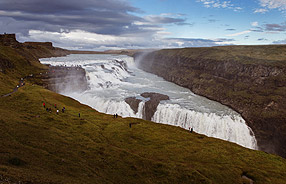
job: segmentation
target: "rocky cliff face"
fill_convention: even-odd
[[[53,91],[59,93],[67,91],[78,92],[82,92],[88,89],[88,83],[86,79],[86,73],[84,69],[80,67],[74,67],[54,66],[50,66],[48,71],[45,73],[43,73],[41,77],[43,81],[43,86],[48,89]]]
[[[145,92],[141,94],[141,96],[147,99],[143,110],[143,119],[148,120],[150,121],[152,118],[157,109],[157,107],[162,100],[169,100],[169,96],[157,93],[149,92]],[[130,106],[135,113],[139,112],[138,111],[139,104],[142,100],[137,99],[134,97],[129,97],[125,99],[125,102],[130,105]]]
[[[186,87],[198,94],[220,102],[240,112],[254,132],[258,142],[259,149],[268,152],[278,154],[285,157],[286,155],[286,58],[285,54],[286,46],[233,46],[231,47],[195,48],[183,49],[163,50],[150,53],[141,53],[135,55],[135,59],[140,68],[146,71],[153,73],[162,77],[181,86]]]
[[[16,40],[16,35],[14,34],[0,34],[0,44],[4,45],[5,46],[10,46],[15,47],[13,48],[19,47],[20,43]]]

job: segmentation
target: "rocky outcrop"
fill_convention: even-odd
[[[140,95],[146,99],[145,104],[143,111],[143,119],[147,120],[151,120],[151,119],[156,111],[157,109],[158,104],[159,106],[160,101],[165,100],[169,100],[169,97],[166,95],[161,94],[157,93],[149,92],[145,92]],[[139,103],[143,100],[138,99],[135,97],[129,97],[125,99],[125,102],[130,105],[130,106],[135,113],[139,112],[138,111]]]
[[[66,91],[73,92],[82,92],[88,89],[88,84],[86,78],[86,73],[84,69],[80,67],[74,67],[54,66],[50,66],[48,71],[45,73],[43,73],[41,78],[43,79],[44,84],[43,86],[49,89],[58,93]]]
[[[0,34],[0,44],[4,45],[5,46],[10,46],[14,48],[16,48],[20,46],[20,44],[16,39],[16,35],[14,34]]]
[[[232,108],[237,111],[242,115],[254,132],[258,142],[259,149],[272,153],[278,154],[284,157],[286,156],[286,91],[286,61],[285,56],[286,46],[232,46],[228,47],[196,48],[164,50],[148,53],[135,55],[135,59],[141,69],[160,76],[167,80],[189,89],[198,94],[220,102]]]
[[[134,112],[136,114],[138,111],[139,103],[143,100],[136,99],[136,97],[129,97],[125,99],[125,101],[128,105],[129,103],[129,105]]]
[[[145,115],[144,119],[148,120],[152,120],[151,119],[156,111],[157,109],[158,104],[159,106],[160,101],[165,100],[169,100],[169,97],[166,95],[161,94],[157,93],[153,93],[146,92],[141,94],[141,96],[145,98],[149,98],[150,99],[146,102],[145,103]]]
[[[49,49],[54,50],[55,48],[53,46],[52,42],[24,42],[24,45],[28,48],[37,48],[39,46],[45,47]]]

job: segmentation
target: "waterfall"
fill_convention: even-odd
[[[236,143],[245,147],[253,149],[257,149],[257,143],[254,134],[250,128],[246,124],[243,118],[239,116],[221,115],[217,115],[214,113],[204,113],[186,109],[182,108],[178,105],[170,104],[159,104],[155,113],[152,119],[152,121],[159,123],[167,124],[181,127],[185,129],[193,128],[195,132],[209,136],[225,140]]]
[[[257,143],[253,132],[246,124],[243,118],[237,113],[225,106],[216,102],[207,99],[194,94],[190,90],[164,80],[164,79],[152,74],[144,72],[136,67],[133,58],[127,56],[117,55],[82,55],[71,55],[64,57],[40,59],[45,64],[70,66],[81,65],[86,71],[86,77],[89,85],[89,89],[83,93],[73,91],[74,88],[65,88],[60,91],[61,94],[71,97],[85,104],[90,106],[100,112],[111,114],[117,114],[124,117],[128,117],[145,118],[145,102],[149,99],[142,98],[141,94],[145,92],[154,92],[169,96],[170,100],[162,102],[158,105],[155,113],[152,118],[152,121],[181,127],[188,130],[191,126],[195,132],[209,136],[233,142],[248,148],[257,149]],[[129,105],[124,100],[129,97],[134,97],[143,100],[139,103],[137,113],[135,113]],[[61,85],[57,87],[61,90]]]
[[[136,117],[139,118],[141,118],[141,120],[144,116],[143,112],[144,114],[145,105],[145,101],[141,101],[139,104],[138,108],[138,112],[136,113]]]

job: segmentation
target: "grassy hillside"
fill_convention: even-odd
[[[262,152],[247,149],[232,143],[189,132],[180,128],[132,118],[116,118],[112,116],[100,113],[70,98],[52,92],[33,83],[40,83],[38,78],[26,80],[26,84],[10,96],[0,98],[0,183],[11,183],[15,182],[28,183],[128,183],[216,183],[220,184],[239,183],[250,183],[250,178],[256,183],[274,183],[281,184],[286,181],[286,160],[280,157]],[[22,50],[2,46],[0,58],[3,62],[5,58],[8,63],[12,63],[14,67],[5,67],[5,72],[0,72],[1,76],[0,88],[2,94],[12,91],[20,78],[30,73],[37,73],[43,70],[42,66],[34,63],[27,59],[28,50],[23,57]],[[54,103],[59,109],[66,107],[65,113],[56,114]],[[41,104],[45,102],[47,107],[51,108],[53,112],[48,112]],[[128,123],[136,123],[130,129]]]
[[[37,73],[41,71],[46,67],[42,65],[38,62],[34,60],[29,60],[24,56],[21,54],[22,52],[29,53],[23,49],[15,49],[11,47],[5,46],[4,46],[0,44],[0,70],[1,68],[0,77],[0,96],[7,93],[12,91],[14,87],[18,84],[20,78],[28,75],[32,73]],[[33,57],[33,55],[29,54],[30,57]]]
[[[127,118],[113,118],[113,116],[102,114],[67,97],[62,96],[47,90],[39,86],[27,84],[10,97],[0,98],[0,135],[1,139],[0,146],[0,173],[6,177],[22,181],[36,183],[193,183],[242,183],[242,174],[246,175],[257,183],[283,183],[286,179],[286,159],[259,151],[250,150],[228,142],[189,132],[181,128],[158,124],[137,119]],[[54,103],[60,108],[65,107],[66,113],[55,113]],[[47,106],[52,108],[52,113],[48,112],[41,106],[44,101]],[[130,121],[139,123],[129,128]],[[82,117],[77,117],[80,112]]]

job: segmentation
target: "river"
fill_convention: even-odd
[[[150,100],[139,95],[145,92],[153,92],[163,94],[169,96],[170,100],[161,101],[152,119],[154,122],[167,124],[175,126],[179,126],[185,129],[193,128],[195,132],[209,136],[229,141],[251,149],[257,149],[257,143],[253,131],[246,124],[244,119],[236,112],[226,106],[219,103],[197,95],[190,91],[190,90],[164,80],[164,79],[153,74],[148,73],[138,69],[132,57],[121,55],[85,54],[74,54],[63,57],[45,58],[39,60],[44,64],[74,66],[80,66],[86,70],[86,76],[89,86],[88,90],[81,92],[75,89],[76,85],[66,87],[60,90],[60,94],[71,97],[82,103],[90,106],[100,112],[111,114],[116,114],[126,117],[132,117],[143,118],[142,112],[145,102]],[[143,101],[139,105],[137,114],[136,114],[124,100],[128,97],[135,97]]]

